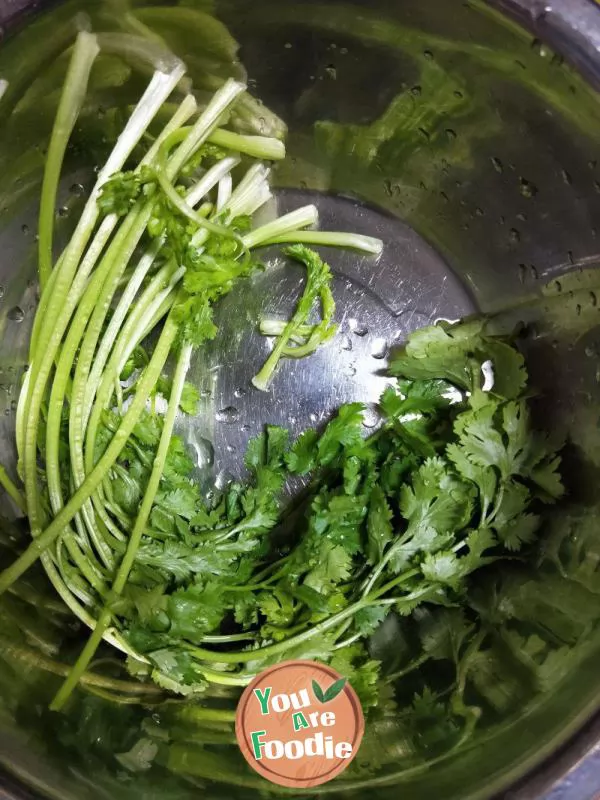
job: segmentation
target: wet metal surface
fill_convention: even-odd
[[[283,190],[276,193],[279,214],[313,202],[318,206],[321,230],[350,230],[379,237],[385,242],[381,257],[365,256],[355,252],[321,247],[321,255],[330,265],[334,274],[333,291],[336,302],[336,321],[339,326],[336,336],[307,359],[282,359],[268,392],[260,392],[250,382],[268,356],[273,340],[261,335],[257,327],[261,316],[288,320],[304,287],[306,269],[285,257],[281,248],[270,248],[263,251],[266,270],[240,285],[217,306],[215,317],[219,330],[216,340],[196,353],[189,379],[201,390],[202,408],[197,419],[181,420],[182,431],[196,454],[200,468],[215,465],[218,482],[239,474],[247,442],[267,424],[282,425],[295,436],[307,428],[322,425],[342,403],[357,401],[367,403],[366,427],[377,425],[376,404],[388,381],[385,375],[388,353],[404,341],[410,332],[440,318],[457,319],[473,311],[473,302],[465,288],[432,247],[402,221],[352,199],[299,190]]]

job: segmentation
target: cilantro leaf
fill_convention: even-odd
[[[366,550],[369,563],[376,564],[382,559],[385,548],[392,539],[393,534],[392,523],[392,513],[384,493],[380,487],[376,486],[371,492],[367,523],[367,546]]]

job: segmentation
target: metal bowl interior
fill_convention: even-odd
[[[535,35],[506,15],[481,2],[351,0],[191,0],[162,7],[133,2],[138,17],[157,30],[186,63],[197,86],[208,76],[247,75],[252,92],[289,124],[288,159],[274,173],[280,207],[314,197],[326,219],[380,234],[388,244],[380,264],[339,254],[330,256],[344,318],[332,348],[279,374],[272,395],[258,397],[247,385],[264,344],[248,330],[248,319],[264,307],[284,313],[298,281],[294,272],[257,280],[249,296],[234,292],[219,309],[220,337],[196,359],[193,374],[206,399],[199,419],[180,428],[195,449],[207,480],[235,475],[245,443],[264,423],[279,423],[297,432],[326,417],[341,401],[378,399],[386,354],[414,329],[438,319],[454,319],[475,312],[491,314],[506,328],[524,323],[523,341],[538,397],[534,401],[536,418],[566,439],[564,472],[570,498],[549,514],[540,566],[528,573],[509,616],[516,632],[561,610],[560,625],[545,633],[554,653],[541,670],[488,700],[489,712],[470,746],[434,759],[424,767],[405,768],[401,743],[382,729],[372,745],[382,753],[375,771],[321,787],[334,796],[410,797],[485,798],[504,791],[558,749],[598,711],[599,546],[597,485],[600,472],[600,331],[598,227],[600,216],[600,106],[595,92],[570,61],[595,80],[600,68],[590,57],[595,35],[600,36],[600,11],[584,0],[573,3],[571,24],[529,11],[537,4],[504,0],[503,7],[541,32]],[[3,462],[14,465],[14,416],[36,301],[35,262],[36,197],[66,49],[73,35],[75,14],[85,10],[94,29],[117,29],[123,20],[108,0],[70,0],[19,21],[0,49],[0,77],[10,82],[0,108],[0,276],[0,447]],[[93,709],[77,731],[44,710],[48,687],[35,671],[25,670],[0,645],[0,760],[21,786],[44,797],[99,800],[106,797],[192,798],[201,787],[205,797],[253,797],[256,789],[226,782],[239,769],[234,757],[209,780],[191,771],[173,775],[159,763],[143,773],[127,773],[113,757],[119,730],[130,723],[126,707],[99,721]],[[97,74],[70,152],[57,221],[66,235],[114,129],[113,108],[123,108],[138,94],[143,78],[117,59],[107,59]],[[227,28],[188,27],[183,22],[196,12],[215,15]],[[18,521],[5,498],[0,498],[8,536]],[[133,712],[138,727],[161,711]],[[6,21],[29,4],[7,4]],[[526,634],[514,657],[527,659]],[[35,618],[19,621],[35,637]]]

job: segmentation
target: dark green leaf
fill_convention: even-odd
[[[339,679],[329,686],[325,693],[324,693],[322,702],[326,703],[331,701],[337,697],[343,690],[348,680],[344,677]]]
[[[317,681],[314,678],[312,681],[312,686],[313,692],[316,698],[319,702],[324,703],[325,701],[325,696],[323,691]]]

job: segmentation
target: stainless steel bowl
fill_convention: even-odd
[[[240,336],[240,294],[232,294],[220,308],[222,336],[195,364],[195,379],[206,391],[203,415],[183,432],[204,454],[206,473],[234,474],[246,440],[266,421],[301,430],[347,399],[376,400],[387,351],[415,328],[439,318],[453,319],[475,311],[493,314],[505,324],[524,323],[534,382],[545,399],[536,403],[536,414],[568,437],[565,465],[570,500],[554,513],[550,526],[572,525],[575,538],[585,530],[586,559],[600,556],[597,485],[600,468],[600,310],[596,293],[600,207],[600,106],[595,89],[600,83],[600,9],[590,0],[502,0],[489,4],[475,0],[216,0],[196,0],[196,7],[213,8],[240,46],[239,56],[257,96],[289,123],[289,158],[275,175],[281,207],[308,195],[316,199],[325,219],[383,236],[390,243],[375,274],[371,264],[338,254],[331,259],[344,316],[338,346],[278,376],[273,395],[259,397],[245,388],[261,348],[259,336]],[[344,796],[480,798],[500,795],[518,800],[545,795],[554,785],[554,800],[587,800],[600,792],[600,765],[594,751],[600,733],[598,651],[599,596],[590,590],[585,625],[570,606],[564,615],[578,630],[565,645],[574,650],[572,665],[543,691],[536,687],[477,739],[474,746],[430,767],[426,774],[404,773],[393,758],[360,789],[344,791]],[[14,411],[36,298],[33,257],[36,197],[53,106],[50,76],[73,31],[73,14],[84,9],[96,27],[120,24],[102,0],[50,3],[0,0],[0,18],[7,40],[0,49],[0,77],[11,81],[2,109],[15,106],[34,78],[40,81],[39,104],[17,121],[0,119],[0,433],[3,462],[13,460]],[[105,770],[117,776],[111,796],[128,797],[137,790],[135,780],[119,784],[119,766],[106,755],[111,743],[90,741],[87,757],[69,763],[67,750],[54,747],[53,724],[39,709],[37,696],[29,710],[6,701],[8,670],[1,681],[0,760],[6,769],[6,797],[105,798],[108,792],[96,775]],[[59,220],[65,231],[110,133],[107,106],[125,103],[136,82],[110,97],[99,79],[71,149]],[[157,24],[200,82],[208,68],[222,76],[242,71],[231,42],[211,52],[208,66],[197,34],[182,37],[149,11],[145,22]],[[270,284],[257,282],[250,302],[283,311],[296,277],[291,273]],[[184,782],[169,795],[157,770],[153,798],[192,797],[199,791]],[[231,787],[208,783],[204,796],[234,796]]]

